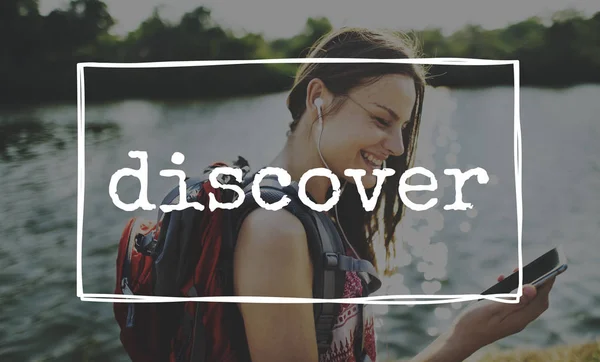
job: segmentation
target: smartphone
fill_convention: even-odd
[[[523,285],[528,284],[532,284],[537,288],[549,279],[562,273],[568,268],[567,260],[561,245],[549,251],[526,265],[522,268],[523,274]],[[500,282],[481,293],[482,295],[495,294],[507,294],[512,292],[518,288],[519,280],[519,270],[510,275]]]

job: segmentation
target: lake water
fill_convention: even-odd
[[[125,360],[110,303],[81,302],[76,295],[77,113],[75,105],[52,105],[0,111],[1,141],[0,177],[3,206],[0,217],[3,239],[0,251],[0,361],[51,360]],[[388,294],[476,294],[490,286],[498,274],[510,272],[518,264],[517,209],[514,157],[513,88],[500,87],[475,90],[436,89],[428,93],[416,165],[426,167],[434,173],[440,186],[436,192],[427,192],[410,199],[424,204],[431,196],[440,198],[436,206],[425,212],[409,211],[398,232],[397,275],[385,281]],[[549,311],[518,335],[503,340],[494,346],[503,348],[524,345],[545,346],[586,340],[600,335],[600,146],[600,86],[581,86],[560,90],[521,88],[523,256],[526,262],[562,242],[570,262],[569,270],[556,281]],[[283,94],[205,102],[155,102],[136,100],[86,106],[86,158],[82,278],[84,293],[112,293],[114,285],[116,245],[125,220],[132,215],[115,207],[108,194],[109,177],[121,167],[139,168],[139,161],[128,157],[129,150],[143,150],[149,152],[149,201],[158,205],[164,192],[174,185],[177,180],[158,176],[159,170],[174,167],[169,161],[173,152],[180,151],[187,157],[180,168],[192,175],[214,160],[231,160],[242,154],[255,168],[269,161],[282,145],[289,121]],[[381,316],[378,325],[380,356],[411,357],[433,340],[464,307],[465,303],[427,306],[395,306],[375,308]],[[468,168],[483,167],[491,178],[487,184],[478,184],[474,176],[463,187],[463,200],[474,205],[468,211],[446,211],[442,207],[454,201],[454,178],[444,175],[444,168]],[[118,189],[122,201],[131,202],[137,198],[139,182],[123,178]]]

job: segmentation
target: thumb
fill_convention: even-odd
[[[514,304],[518,309],[527,305],[536,297],[537,293],[537,292],[536,288],[532,285],[524,285],[522,291],[522,295],[518,304]]]
[[[523,292],[518,303],[493,303],[494,308],[496,312],[502,314],[500,315],[510,314],[515,311],[519,310],[527,306],[534,299],[537,294],[536,288],[531,285],[523,285]]]

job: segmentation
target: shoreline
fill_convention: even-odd
[[[219,101],[240,98],[251,98],[276,94],[288,91],[288,87],[279,89],[259,91],[255,92],[212,95],[196,95],[192,94],[188,95],[175,97],[167,95],[157,96],[147,96],[136,94],[121,96],[110,96],[96,97],[92,100],[86,99],[86,105],[100,105],[132,100],[137,101],[162,102],[204,102]],[[0,110],[4,111],[17,110],[34,106],[71,106],[77,104],[77,95],[74,93],[72,97],[59,97],[41,98],[37,97],[23,98],[17,100],[8,98],[0,101]],[[600,86],[600,82],[580,82],[578,83],[560,85],[520,84],[520,89],[528,88],[535,89],[560,90],[565,90],[576,87],[585,86]],[[511,85],[501,84],[477,85],[479,86],[469,85],[460,86],[439,84],[441,85],[430,85],[435,88],[446,88],[458,90],[473,90],[489,88],[504,87],[515,88]]]
[[[517,347],[513,349],[500,349],[492,345],[480,351],[465,362],[515,362],[519,361],[538,362],[600,362],[600,336],[594,340],[568,344],[561,344],[545,348],[541,347]]]
[[[499,348],[493,344],[480,350],[463,362],[600,362],[600,335],[594,340],[584,341],[566,344],[559,344],[549,347],[544,347],[526,346],[511,348]],[[410,359],[393,360],[382,356],[382,362],[410,362]]]

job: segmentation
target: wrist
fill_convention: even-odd
[[[465,335],[459,332],[454,328],[452,328],[446,332],[442,339],[443,347],[447,356],[451,356],[451,361],[462,361],[469,357],[479,349],[481,348],[476,339]],[[444,359],[443,355],[441,359]],[[444,360],[450,360],[449,358]]]

